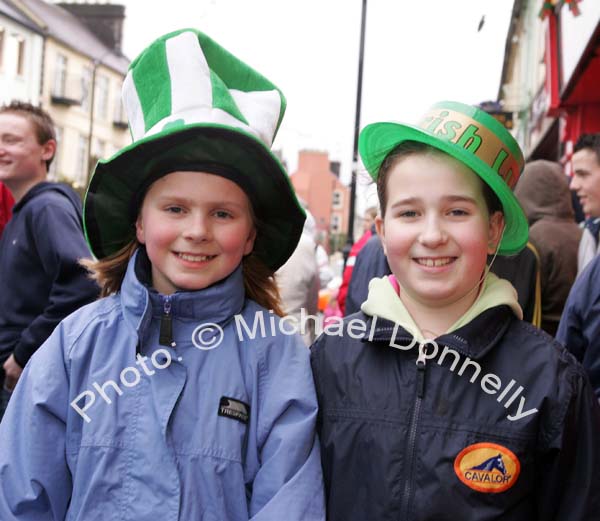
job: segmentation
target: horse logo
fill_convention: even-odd
[[[493,443],[484,442],[471,445],[462,450],[457,456],[454,462],[454,470],[458,478],[468,487],[479,492],[492,493],[503,492],[514,485],[520,472],[520,462],[516,455],[506,447]]]
[[[489,458],[479,465],[470,468],[469,470],[479,470],[489,472],[496,470],[500,471],[505,476],[507,472],[502,458],[502,454],[499,453],[497,456]]]

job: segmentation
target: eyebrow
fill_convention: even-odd
[[[466,202],[474,204],[477,204],[477,202],[474,198],[464,195],[448,195],[441,198],[445,201],[452,202]],[[395,202],[392,206],[393,207],[404,205],[416,204],[416,203],[420,202],[420,199],[416,197],[409,197]]]
[[[173,194],[166,193],[157,197],[157,200],[161,203],[167,202],[182,203],[189,205],[197,203],[194,199],[184,196]],[[243,208],[245,205],[229,200],[213,200],[209,201],[205,201],[202,203],[212,206],[233,206]]]

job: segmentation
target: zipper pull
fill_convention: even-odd
[[[161,317],[160,329],[159,338],[159,344],[166,346],[171,347],[173,342],[172,327],[171,305],[170,296],[165,296],[163,304],[163,314]]]
[[[424,394],[425,375],[426,363],[426,343],[420,343],[419,348],[418,357],[416,361],[417,369],[417,397],[422,398]]]

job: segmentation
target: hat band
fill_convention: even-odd
[[[523,166],[498,136],[476,120],[456,111],[444,109],[434,109],[425,114],[418,126],[427,132],[456,145],[480,159],[498,173],[512,191],[518,180]]]

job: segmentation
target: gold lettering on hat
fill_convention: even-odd
[[[438,109],[427,113],[421,121],[419,126],[424,130],[456,145],[464,149],[490,166],[492,170],[498,173],[509,187],[513,189],[519,177],[523,164],[523,158],[515,157],[499,137],[480,122],[458,111]]]

